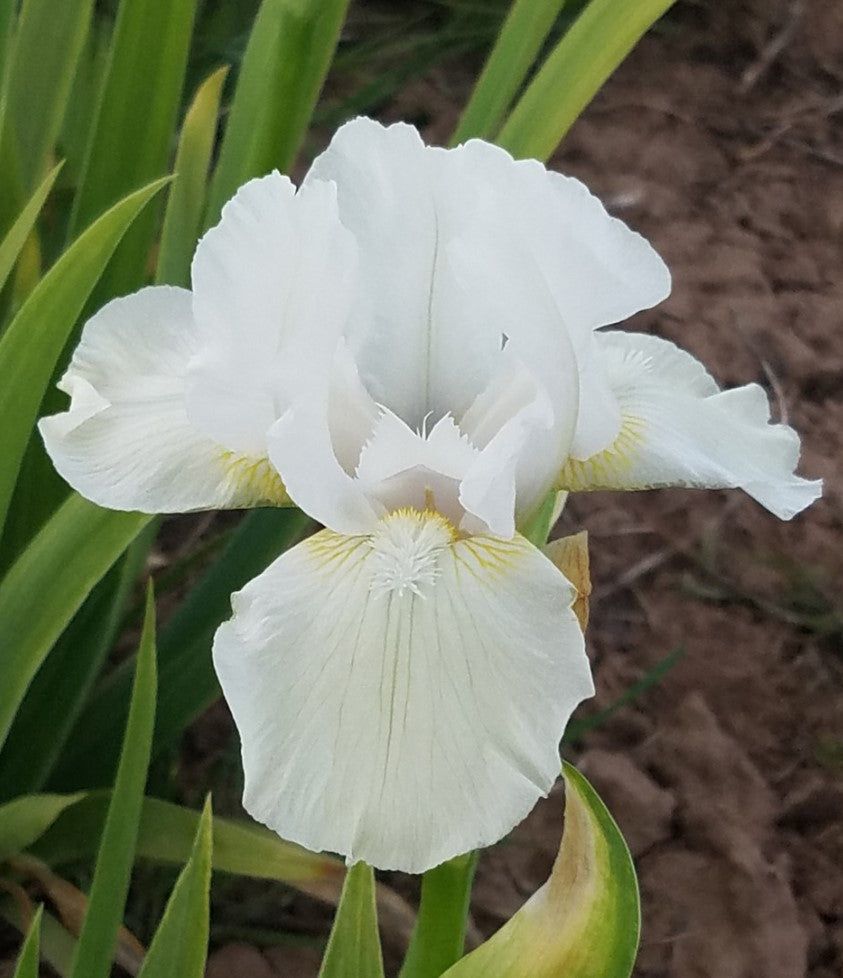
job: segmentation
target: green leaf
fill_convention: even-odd
[[[122,621],[123,610],[139,577],[158,528],[159,520],[153,519],[148,522],[129,546],[125,554],[96,586],[62,634],[34,678],[17,712],[0,759],[0,800],[41,790],[64,748],[68,737],[112,647]],[[44,715],[52,717],[49,725],[43,722]]]
[[[0,863],[8,857],[27,848],[41,836],[55,821],[64,810],[80,801],[84,796],[80,793],[69,795],[40,795],[24,796],[0,806]]]
[[[111,973],[111,965],[129,884],[150,754],[155,709],[156,689],[155,617],[153,591],[150,583],[130,709],[117,776],[100,845],[84,922],[72,968],[72,978],[107,978]]]
[[[212,841],[212,822],[210,798],[208,798],[203,809],[190,857],[177,881],[137,978],[202,978],[206,962],[209,930],[209,891],[211,875]]]
[[[451,141],[455,145],[471,138],[492,139],[509,106],[537,57],[566,0],[515,0],[505,21],[493,50],[476,84]]]
[[[14,148],[20,182],[17,189],[26,196],[42,180],[46,163],[62,122],[76,69],[90,24],[93,0],[24,0],[15,32],[10,60],[6,109],[1,140]],[[4,188],[8,194],[9,173],[4,173]],[[5,218],[0,227],[8,227]]]
[[[90,592],[149,519],[145,514],[106,511],[73,494],[45,525],[0,583],[0,660],[3,664],[3,680],[0,684],[0,748],[4,742],[17,709],[35,673],[67,624]]]
[[[0,430],[0,533],[3,527],[20,465],[45,391],[58,360],[84,304],[118,242],[142,208],[166,181],[160,180],[130,195],[106,213],[73,244],[41,281],[0,339],[0,417],[4,418]]]
[[[197,0],[121,0],[114,29],[110,59],[87,152],[81,183],[77,192],[69,230],[71,236],[129,191],[161,175],[166,169],[183,83],[187,56]]]
[[[286,882],[330,902],[337,900],[345,873],[344,864],[335,857],[311,852],[254,823],[216,817],[213,821],[213,867],[217,870],[250,877]],[[31,846],[31,851],[46,863],[54,866],[89,858],[96,840],[101,832],[109,804],[110,791],[99,790],[83,796],[77,804],[67,808],[49,829]],[[165,801],[148,797],[143,800],[136,844],[136,857],[168,865],[183,865],[189,857],[200,819],[199,812]]]
[[[248,42],[215,174],[212,182],[206,225],[216,223],[223,205],[244,182],[276,168],[286,173],[291,166],[306,130],[335,49],[349,0],[263,0]]]
[[[201,228],[206,196],[208,174],[216,133],[221,93],[229,68],[223,67],[214,72],[200,87],[187,113],[183,124],[175,162],[175,175],[168,199],[159,253],[156,282],[189,287],[191,260]]]
[[[30,928],[20,954],[14,974],[14,978],[38,978],[39,972],[39,942],[41,922],[43,907],[39,906],[35,914]]]
[[[672,4],[675,0],[592,0],[553,50],[509,116],[496,141],[516,157],[534,157],[544,161],[550,156],[584,108],[641,37]]]
[[[362,862],[358,862],[349,868],[343,888],[342,895],[318,978],[384,978],[381,948],[378,931],[373,868]]]
[[[266,568],[268,564],[297,540],[311,521],[297,509],[268,508],[253,511],[245,517],[219,559],[200,580],[163,629],[158,642],[161,679],[153,754],[157,754],[177,741],[186,725],[219,697],[219,687],[211,660],[210,649],[215,629],[231,614],[230,595]],[[75,728],[50,784],[72,790],[78,787],[99,787],[110,783],[115,761],[114,743],[126,713],[131,665],[130,661],[115,669],[88,704]]]
[[[495,935],[444,973],[443,978],[627,978],[631,974],[637,951],[640,929],[640,907],[634,866],[621,832],[595,791],[575,769],[565,763],[566,804],[563,840],[550,878]]]
[[[426,872],[423,877],[418,919],[399,978],[436,978],[463,956],[466,928],[473,879],[477,861],[477,853],[469,853],[450,860]]]
[[[120,0],[110,58],[70,222],[70,235],[128,192],[168,171],[174,130],[179,109],[197,0]],[[135,290],[148,281],[148,265],[161,213],[155,205],[142,214],[119,245],[94,294],[91,305],[96,308],[112,298]]]
[[[67,976],[76,944],[76,940],[67,931],[50,913],[45,911],[41,915],[40,954],[44,961],[48,962],[60,976]],[[26,932],[29,922],[24,917],[18,904],[12,897],[0,898],[0,916],[22,932]]]
[[[37,218],[62,166],[58,164],[50,172],[31,197],[0,244],[0,290],[4,286],[36,222]]]

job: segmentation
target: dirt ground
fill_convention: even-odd
[[[644,978],[839,978],[843,971],[843,562],[843,339],[843,7],[835,0],[681,3],[662,27],[644,40],[575,126],[552,164],[586,181],[613,210],[652,241],[673,271],[673,296],[632,325],[674,339],[700,357],[725,386],[757,381],[769,388],[777,415],[790,421],[804,437],[802,473],[827,480],[824,499],[790,524],[783,524],[740,493],[676,491],[578,496],[569,501],[559,530],[589,529],[595,590],[588,637],[599,693],[580,715],[605,708],[676,648],[685,653],[663,680],[568,752],[601,793],[628,838],[640,875],[644,921],[637,977]],[[555,792],[506,841],[481,857],[472,909],[475,938],[495,931],[547,877],[559,840],[564,799]],[[402,94],[385,116],[421,122],[430,141],[446,140],[465,96],[464,77],[457,68],[439,70]],[[316,976],[318,955],[310,949],[257,951],[231,945],[217,952],[208,975],[254,975]]]

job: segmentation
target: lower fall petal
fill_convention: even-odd
[[[574,706],[594,691],[581,631],[571,608],[576,592],[559,571],[523,538],[458,537],[450,523],[436,513],[404,509],[382,519],[372,534],[347,537],[326,529],[289,551],[233,598],[234,617],[219,628],[214,644],[214,663],[241,736],[246,785],[243,804],[252,815],[285,837],[315,850],[331,850],[378,867],[418,873],[460,853],[495,842],[521,820],[553,783],[559,771],[558,743]]]

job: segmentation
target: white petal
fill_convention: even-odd
[[[559,771],[558,743],[572,709],[593,690],[581,632],[571,611],[574,589],[547,559],[520,537],[507,542],[485,536],[456,540],[451,526],[434,513],[403,512],[385,518],[372,536],[344,537],[325,530],[291,550],[233,598],[234,618],[219,629],[214,644],[214,663],[241,736],[246,783],[244,805],[251,814],[284,836],[315,850],[331,850],[382,868],[421,872],[457,854],[495,842],[514,826],[551,787]]]
[[[533,160],[515,161],[501,149],[474,139],[454,152],[464,154],[462,165],[469,169],[487,197],[483,231],[457,243],[459,268],[466,288],[497,313],[497,323],[506,314],[511,322],[503,329],[511,339],[523,337],[538,347],[547,346],[560,331],[566,331],[577,361],[582,402],[596,408],[580,415],[573,440],[577,451],[589,454],[607,446],[618,433],[620,417],[595,357],[593,329],[622,320],[663,300],[670,292],[670,275],[662,260],[644,238],[607,213],[600,201],[580,182],[548,170]]]
[[[328,395],[300,398],[268,432],[267,441],[270,460],[280,473],[290,497],[303,511],[322,524],[344,533],[364,533],[369,531],[383,513],[382,505],[370,498],[361,485],[342,466],[335,450],[329,425]]]
[[[288,178],[275,173],[247,183],[223,209],[221,222],[200,241],[193,263],[194,315],[201,341],[188,375],[188,411],[195,425],[233,451],[255,454],[266,453],[266,433],[298,394],[326,389],[350,300],[357,251],[353,239],[339,221],[335,187],[315,180],[296,194]]]
[[[621,408],[624,424],[613,447],[585,460],[570,458],[563,469],[559,487],[571,490],[624,488],[636,489],[675,485],[692,487],[741,488],[776,515],[789,520],[821,495],[821,481],[809,481],[793,474],[799,458],[799,438],[791,427],[781,424],[771,424],[769,404],[763,390],[755,384],[721,392],[700,363],[668,341],[643,334],[608,332],[596,335],[610,384]]]
[[[192,318],[190,293],[178,288],[156,287],[110,302],[87,323],[68,370],[58,386],[72,397],[69,411],[43,419],[39,425],[47,450],[60,474],[83,495],[102,506],[148,512],[180,512],[197,509],[288,502],[279,478],[265,458],[236,456],[192,427],[185,412],[185,372],[197,342]]]
[[[337,183],[340,216],[360,244],[361,299],[349,340],[365,385],[377,402],[385,405],[413,427],[419,427],[430,412],[436,421],[446,413],[462,414],[487,381],[492,360],[500,350],[500,338],[472,313],[471,297],[465,295],[450,263],[448,241],[464,230],[464,213],[473,196],[470,172],[457,181],[440,172],[441,152],[425,147],[414,127],[401,124],[387,127],[361,117],[345,125],[335,135],[328,149],[315,162],[306,180],[332,180]]]

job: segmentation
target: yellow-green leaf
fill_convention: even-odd
[[[169,195],[160,245],[156,277],[157,282],[171,285],[188,286],[190,281],[190,264],[200,230],[205,205],[208,174],[217,127],[220,97],[228,71],[226,66],[214,72],[200,87],[185,117],[178,146],[175,164],[175,176]]]
[[[377,922],[374,877],[371,867],[361,861],[349,868],[345,881],[339,906],[318,978],[383,978],[384,974]]]
[[[452,139],[454,145],[471,138],[492,139],[511,102],[537,57],[566,0],[515,0],[506,19],[493,49],[474,88]]]
[[[618,827],[592,787],[572,766],[564,765],[566,792],[565,822],[562,844],[550,878],[494,936],[445,972],[443,978],[629,978],[637,951],[640,928],[640,910],[636,877],[631,857]]]
[[[517,157],[532,157],[546,161],[584,108],[641,37],[675,0],[592,0],[553,50],[511,113],[496,141]]]
[[[53,168],[33,194],[0,244],[0,289],[4,285],[22,250],[34,226],[38,216],[61,168],[62,163]]]

